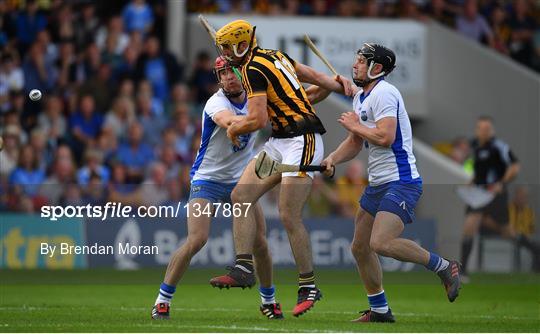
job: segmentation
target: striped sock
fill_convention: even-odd
[[[174,286],[169,285],[165,283],[162,283],[156,300],[155,305],[156,305],[160,303],[168,303],[170,304],[176,289],[176,287]]]
[[[299,288],[307,287],[310,288],[314,288],[315,286],[315,281],[314,272],[312,271],[313,272],[304,273],[300,273],[299,276]]]
[[[248,273],[252,273],[254,269],[253,268],[253,256],[250,254],[240,254],[236,256],[235,267],[236,267]]]
[[[273,284],[272,286],[268,288],[260,287],[259,290],[262,304],[274,304],[276,303],[275,296],[275,288]]]
[[[430,258],[428,263],[425,267],[430,270],[434,272],[438,272],[447,268],[449,264],[449,262],[435,253],[430,252]]]
[[[381,313],[383,314],[388,312],[389,309],[384,290],[381,292],[376,294],[368,295],[368,299],[370,306],[370,310],[374,312]]]

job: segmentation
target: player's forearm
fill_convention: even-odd
[[[518,174],[520,169],[520,165],[518,163],[514,163],[508,168],[502,180],[503,183],[508,183],[510,182],[517,177],[517,173]]]
[[[358,123],[351,131],[351,132],[360,137],[365,139],[371,144],[385,147],[389,147],[393,144],[394,139],[385,132],[378,128],[369,128]]]
[[[344,89],[342,85],[333,78],[330,77],[322,73],[318,73],[318,82],[316,85],[330,92],[336,92],[342,94],[344,94]]]
[[[311,104],[316,104],[320,102],[330,95],[331,91],[330,91],[318,86],[312,85],[306,89],[306,93]]]
[[[258,130],[264,127],[265,124],[263,123],[259,120],[254,118],[250,118],[244,117],[241,121],[232,125],[233,128],[230,130],[232,134],[236,136],[245,134],[253,132]]]
[[[346,140],[341,143],[336,150],[329,155],[329,157],[336,165],[345,162],[349,161],[355,158],[361,150],[363,141],[358,138],[354,139],[350,135]]]

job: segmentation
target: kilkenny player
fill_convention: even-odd
[[[239,137],[262,128],[270,121],[272,126],[271,138],[264,144],[264,149],[271,158],[285,164],[319,165],[322,160],[324,152],[323,143],[321,135],[325,133],[325,128],[316,114],[301,83],[304,82],[319,86],[327,90],[349,95],[351,91],[351,81],[339,77],[333,78],[295,61],[279,50],[262,49],[258,46],[255,37],[254,28],[249,22],[238,20],[226,25],[216,32],[216,45],[222,54],[232,66],[241,67],[242,78],[248,99],[248,116],[228,126],[227,135],[236,144]],[[320,290],[316,287],[309,236],[302,222],[302,210],[311,189],[313,173],[287,173],[272,176],[263,180],[256,177],[253,159],[247,166],[231,196],[233,203],[254,203],[265,193],[281,182],[279,201],[280,219],[287,232],[299,274],[299,284],[297,304],[293,311],[293,316],[298,316],[309,310],[322,295]],[[234,218],[234,237],[236,256],[235,266],[225,275],[213,278],[210,282],[213,286],[251,286],[255,284],[253,264],[253,252],[256,247],[257,227],[254,210],[249,210],[247,214]]]

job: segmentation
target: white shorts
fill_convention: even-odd
[[[277,138],[271,137],[264,145],[263,150],[274,160],[280,163],[294,165],[320,165],[324,155],[324,146],[322,136],[318,133],[311,133],[290,138]],[[282,173],[282,177],[304,177],[307,175],[313,178],[315,172],[289,172],[287,173]]]

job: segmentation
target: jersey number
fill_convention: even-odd
[[[296,77],[293,66],[287,60],[283,59],[283,61],[277,60],[275,60],[274,64],[276,68],[282,71],[287,77],[292,84],[295,89],[299,89],[300,85],[297,78]]]

